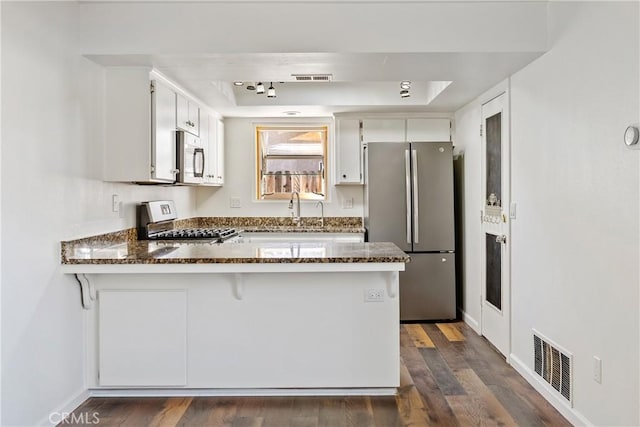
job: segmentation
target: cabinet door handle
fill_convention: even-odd
[[[412,216],[411,207],[411,178],[410,174],[411,168],[410,150],[406,149],[405,152],[405,173],[406,205],[406,239],[408,244],[412,244],[411,229],[411,214]]]
[[[413,210],[414,208],[413,217],[414,217],[413,221],[414,243],[419,243],[419,215],[418,184],[418,166],[417,151],[414,149],[412,149],[412,156],[413,190]]]
[[[197,148],[194,150],[193,157],[193,165],[194,177],[198,178],[198,177],[202,178],[204,175],[204,165],[205,161],[204,154],[204,150],[201,148]],[[197,157],[200,156],[201,160],[200,167],[201,167],[200,171],[198,171],[197,164]]]

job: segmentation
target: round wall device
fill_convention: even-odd
[[[640,134],[638,127],[634,126],[630,126],[625,130],[624,137],[624,141],[627,146],[632,146],[637,144],[639,140]]]

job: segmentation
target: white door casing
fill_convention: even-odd
[[[482,196],[482,229],[481,318],[481,332],[508,360],[510,352],[510,292],[511,288],[510,277],[510,249],[511,245],[509,209],[510,203],[510,126],[508,93],[504,92],[482,105]]]

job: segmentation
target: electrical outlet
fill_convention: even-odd
[[[120,205],[119,198],[118,194],[112,194],[112,212],[119,212],[120,208]]]
[[[384,291],[385,290],[381,289],[370,288],[365,290],[365,302],[380,302],[384,301]]]
[[[602,363],[601,359],[595,356],[593,358],[593,378],[596,382],[601,384],[602,382]]]
[[[241,208],[241,199],[237,197],[231,197],[230,200],[230,207],[233,208]]]
[[[348,197],[343,199],[343,208],[346,209],[352,209],[353,207],[353,199],[352,197]]]

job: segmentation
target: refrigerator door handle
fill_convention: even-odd
[[[410,244],[412,243],[411,236],[411,182],[410,175],[411,167],[410,154],[408,148],[405,152],[405,172],[406,204],[406,235],[407,243]]]
[[[418,165],[417,152],[415,149],[411,149],[412,161],[413,195],[413,233],[414,237],[413,242],[415,243],[419,243],[419,214],[418,207],[419,203],[418,196]]]

